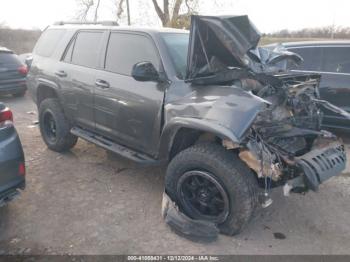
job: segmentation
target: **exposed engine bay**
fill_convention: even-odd
[[[267,101],[266,109],[260,112],[252,126],[246,142],[246,149],[241,150],[240,156],[256,173],[260,178],[271,179],[265,182],[265,186],[286,184],[288,180],[299,179],[293,187],[295,191],[302,192],[309,189],[316,190],[319,184],[333,175],[338,173],[345,168],[346,158],[344,147],[341,141],[328,131],[321,130],[322,114],[319,101],[318,86],[320,79],[318,75],[286,75],[274,75],[281,81],[279,86],[263,85],[256,80],[246,79],[241,80],[242,87]],[[301,180],[299,175],[304,176]]]

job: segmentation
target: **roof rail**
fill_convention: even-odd
[[[59,22],[55,22],[54,25],[64,25],[68,24],[77,25],[97,25],[114,26],[119,26],[118,22],[116,21],[104,21],[92,22],[88,22],[70,21],[57,21]]]

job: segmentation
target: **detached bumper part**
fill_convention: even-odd
[[[305,175],[307,185],[312,191],[317,191],[319,184],[332,177],[339,174],[345,169],[346,163],[346,154],[345,150],[344,145],[339,144],[331,147],[327,147],[322,149],[315,149],[308,153],[298,158],[297,162],[303,170]]]
[[[211,242],[217,239],[219,232],[219,230],[215,224],[211,222],[198,220],[194,220],[190,218],[181,212],[176,204],[172,201],[168,195],[164,191],[163,195],[162,206],[162,216],[165,221],[175,233],[190,240],[200,242]]]

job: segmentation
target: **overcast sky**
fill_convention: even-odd
[[[350,4],[349,0],[292,0],[287,1],[281,0],[216,0],[217,4],[212,0],[200,0],[200,13],[209,15],[226,14],[235,14],[233,15],[247,14],[261,32],[272,32],[277,30],[286,29],[294,30],[309,27],[318,27],[332,25],[333,23],[337,26],[346,26],[350,27],[350,15],[349,17]],[[76,16],[77,10],[76,0],[0,0],[0,23],[4,22],[7,25],[14,28],[38,28],[42,29],[55,21],[70,20]],[[151,0],[129,0],[131,7],[131,14],[132,24],[138,25],[161,26],[153,8]],[[101,0],[101,7],[99,15],[99,19],[104,20],[109,20],[115,18],[115,10],[113,7],[113,0]]]

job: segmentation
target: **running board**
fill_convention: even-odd
[[[121,156],[141,164],[146,165],[156,165],[160,164],[160,161],[154,159],[148,156],[134,151],[124,146],[118,144],[114,142],[103,137],[78,127],[73,127],[70,131],[72,134],[77,136],[87,141],[95,144],[103,148],[113,152]]]

